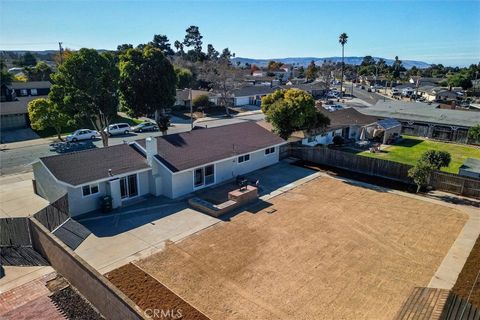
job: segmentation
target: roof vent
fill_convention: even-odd
[[[109,176],[113,176],[112,171],[112,169],[108,169],[108,172]]]

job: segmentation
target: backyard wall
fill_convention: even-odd
[[[33,247],[45,257],[56,271],[64,277],[89,301],[98,309],[100,313],[108,319],[144,319],[140,308],[105,278],[65,245],[38,221],[33,216],[30,220],[30,227]]]
[[[35,183],[36,187],[36,193],[50,202],[54,202],[61,197],[67,192],[67,188],[56,181],[53,177],[47,170],[43,164],[39,162],[37,162],[32,165],[34,176]]]

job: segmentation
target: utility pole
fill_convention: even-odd
[[[63,53],[62,42],[57,43],[59,44],[59,49],[60,59],[60,63],[63,64]]]

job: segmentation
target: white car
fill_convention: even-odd
[[[82,140],[89,140],[89,139],[93,140],[98,136],[98,132],[94,130],[86,129],[79,129],[74,132],[66,137],[67,142],[74,142]]]
[[[110,135],[125,134],[127,134],[132,131],[132,130],[129,124],[125,123],[115,123],[117,124],[112,124],[107,127],[109,128],[105,128],[104,131]]]

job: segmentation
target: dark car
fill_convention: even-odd
[[[159,129],[157,125],[157,124],[150,122],[144,122],[132,127],[132,131],[137,132],[156,131],[160,130]]]

